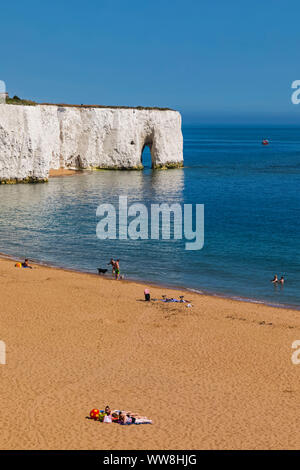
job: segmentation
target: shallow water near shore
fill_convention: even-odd
[[[298,189],[300,181],[300,128],[203,128],[195,127],[183,127],[185,168],[166,171],[153,171],[148,168],[142,172],[108,171],[89,172],[71,176],[51,179],[48,184],[0,186],[0,251],[18,257],[26,257],[53,265],[95,273],[98,267],[105,268],[111,257],[120,258],[121,270],[127,279],[145,280],[171,286],[181,286],[207,292],[280,305],[300,306],[300,271],[299,260],[300,198]],[[205,247],[198,251],[185,251],[185,240],[99,240],[96,236],[97,217],[96,210],[100,203],[112,203],[117,208],[119,195],[128,195],[128,204],[141,201],[148,207],[153,203],[205,204]],[[270,280],[275,273],[286,278],[285,287],[271,285]],[[270,145],[265,147],[261,145],[262,138],[270,138]]]

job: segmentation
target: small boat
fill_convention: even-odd
[[[267,139],[263,139],[262,141],[262,145],[268,145],[269,144],[269,140]]]

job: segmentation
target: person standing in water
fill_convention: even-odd
[[[275,274],[273,279],[270,281],[274,284],[276,283],[279,282],[277,275],[278,274]]]
[[[281,276],[280,280],[278,282],[283,286],[285,281],[283,276]]]

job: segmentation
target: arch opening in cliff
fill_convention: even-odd
[[[154,168],[155,164],[155,159],[153,143],[154,137],[153,132],[144,137],[143,142],[141,153],[141,163],[142,165],[145,169]]]
[[[75,155],[77,156],[71,155],[64,164],[62,160],[61,163],[61,167],[71,168],[72,169],[81,170],[85,169],[85,166],[82,158],[81,155]]]
[[[149,169],[153,167],[153,160],[151,152],[151,145],[149,144],[144,144],[142,151],[141,158],[141,162],[144,168],[145,169]]]

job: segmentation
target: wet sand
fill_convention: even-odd
[[[142,283],[106,280],[102,277],[39,266],[32,270],[15,268],[12,260],[0,259],[0,326],[0,340],[5,341],[7,349],[7,364],[0,366],[1,449],[291,449],[300,448],[299,427],[300,367],[291,363],[291,343],[300,338],[300,312],[183,292],[194,306],[188,309],[185,304],[144,302]],[[130,409],[153,419],[153,425],[125,426],[95,422],[85,418],[93,407],[101,408],[108,404],[113,408]],[[180,291],[151,286],[151,295],[160,299],[162,294],[179,297]]]
[[[49,177],[51,178],[56,177],[67,176],[71,176],[75,174],[78,174],[81,170],[68,169],[64,168],[60,168],[58,169],[50,169],[49,173]]]

